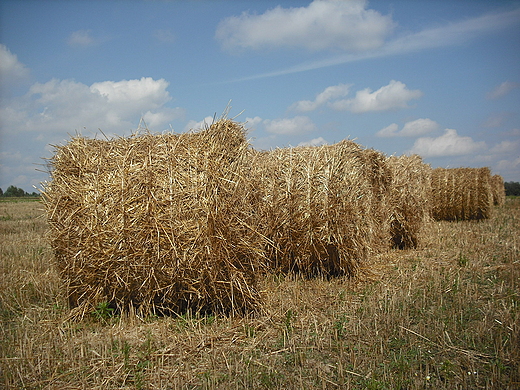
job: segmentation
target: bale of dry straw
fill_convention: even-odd
[[[249,146],[242,125],[222,118],[204,131],[181,134],[145,134],[107,140],[88,139],[81,137],[72,138],[66,145],[57,147],[54,157],[50,160],[52,180],[44,187],[44,200],[50,226],[49,236],[55,255],[56,264],[68,288],[71,306],[89,307],[107,301],[121,310],[137,306],[142,312],[197,311],[238,312],[255,310],[259,303],[260,295],[256,288],[255,275],[262,264],[259,237],[250,227],[254,212],[250,182],[242,175],[243,160]]]
[[[255,228],[265,237],[265,252],[271,269],[281,272],[297,272],[305,276],[323,275],[327,276],[346,275],[354,275],[361,262],[366,260],[373,244],[372,237],[375,226],[370,211],[372,189],[366,173],[366,162],[361,148],[352,141],[343,141],[337,144],[315,147],[302,147],[278,149],[268,152],[255,153],[252,163],[257,188],[261,189],[262,193],[258,201],[258,220]]]
[[[384,154],[379,151],[372,149],[362,149],[363,162],[362,171],[369,183],[370,191],[370,195],[365,197],[366,201],[364,206],[366,214],[374,221],[372,231],[371,244],[371,248],[375,251],[379,252],[387,250],[390,244],[388,238],[391,233],[392,200],[390,194],[394,174],[388,163],[387,158]]]
[[[503,178],[499,175],[493,175],[491,178],[491,185],[493,196],[493,204],[497,206],[500,206],[504,204],[506,198],[504,182]]]
[[[392,246],[401,249],[412,248],[416,248],[420,241],[423,226],[430,220],[431,167],[423,162],[420,156],[416,155],[409,156],[403,155],[401,156],[392,156],[387,159],[387,163],[392,171],[392,182],[389,195],[390,219],[390,235]]]
[[[489,168],[486,167],[482,168],[437,168],[432,171],[432,215],[435,220],[477,220],[491,218],[493,207],[493,197],[491,189],[490,180],[491,176]]]

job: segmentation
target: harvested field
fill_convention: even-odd
[[[262,313],[254,317],[240,317],[186,314],[172,317],[117,315],[100,306],[89,311],[81,322],[72,321],[66,293],[57,271],[52,265],[53,252],[44,236],[47,227],[41,204],[34,202],[0,204],[0,388],[84,389],[126,388],[131,389],[295,389],[424,388],[447,389],[462,388],[517,389],[520,382],[520,248],[520,199],[507,199],[505,204],[496,209],[492,218],[480,221],[430,222],[425,227],[428,238],[419,249],[391,250],[373,257],[360,269],[356,278],[309,279],[269,275],[259,276],[258,287],[266,292]]]

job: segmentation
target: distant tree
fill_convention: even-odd
[[[25,191],[22,189],[12,185],[8,187],[3,196],[6,197],[22,197],[26,195]]]
[[[0,197],[3,196],[3,191],[0,187]]]
[[[506,196],[520,196],[520,183],[518,182],[505,182],[504,185],[505,186]]]

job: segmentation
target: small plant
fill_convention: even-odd
[[[349,321],[345,314],[343,314],[340,318],[335,321],[334,325],[334,329],[338,338],[342,338],[345,336],[346,330],[345,326],[348,322]]]
[[[461,253],[463,252],[459,253],[458,264],[460,267],[464,267],[468,264],[469,260],[466,256]]]
[[[295,316],[295,313],[292,311],[294,310],[289,309],[285,314],[285,318],[284,323],[287,333],[291,333],[293,329],[293,327],[292,323]]]
[[[100,302],[92,313],[93,317],[98,321],[105,323],[107,322],[107,320],[113,316],[114,309],[111,307],[109,302],[103,301],[105,302]]]
[[[244,325],[244,329],[246,336],[246,337],[250,338],[255,336],[255,328],[247,324]]]

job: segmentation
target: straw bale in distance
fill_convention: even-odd
[[[430,219],[431,170],[430,165],[424,164],[420,156],[416,155],[409,156],[403,155],[401,156],[392,156],[387,159],[387,163],[392,171],[392,182],[390,192],[390,199],[389,203],[391,211],[390,215],[391,222],[390,235],[392,246],[401,249],[416,248],[420,241],[422,228]]]
[[[258,235],[249,228],[254,211],[248,182],[240,173],[248,145],[242,125],[223,118],[205,130],[184,134],[140,135],[103,141],[75,136],[64,146],[56,147],[56,153],[51,160],[51,181],[46,185],[43,196],[50,226],[49,237],[54,250],[56,264],[68,288],[70,305],[75,306],[92,306],[104,301],[124,310],[133,306],[144,312],[181,312],[189,309],[194,311],[239,312],[254,310],[258,307],[260,297],[255,278],[260,262]]]
[[[390,233],[391,214],[392,208],[390,202],[390,190],[393,178],[393,172],[387,161],[387,157],[379,151],[372,149],[363,149],[362,154],[364,163],[361,169],[366,178],[370,184],[371,192],[365,199],[364,206],[366,214],[374,221],[373,227],[371,248],[375,251],[381,252],[387,250],[389,246],[388,238]]]
[[[432,215],[435,220],[477,220],[490,218],[492,216],[493,204],[493,197],[490,182],[491,175],[489,168],[437,168],[432,171]]]
[[[504,181],[501,175],[493,175],[491,178],[491,184],[493,196],[493,201],[494,205],[499,206],[503,205],[505,202],[506,197],[505,190]]]
[[[371,187],[363,170],[364,162],[361,148],[352,141],[343,141],[337,144],[317,147],[301,147],[277,149],[269,152],[257,152],[253,163],[255,172],[252,176],[257,182],[256,186],[264,192],[258,203],[259,216],[256,228],[266,237],[266,255],[269,261],[269,267],[278,272],[296,272],[308,277],[319,275],[329,276],[346,275],[354,275],[360,263],[367,259],[370,249],[373,220],[370,216],[365,205],[371,195]]]

